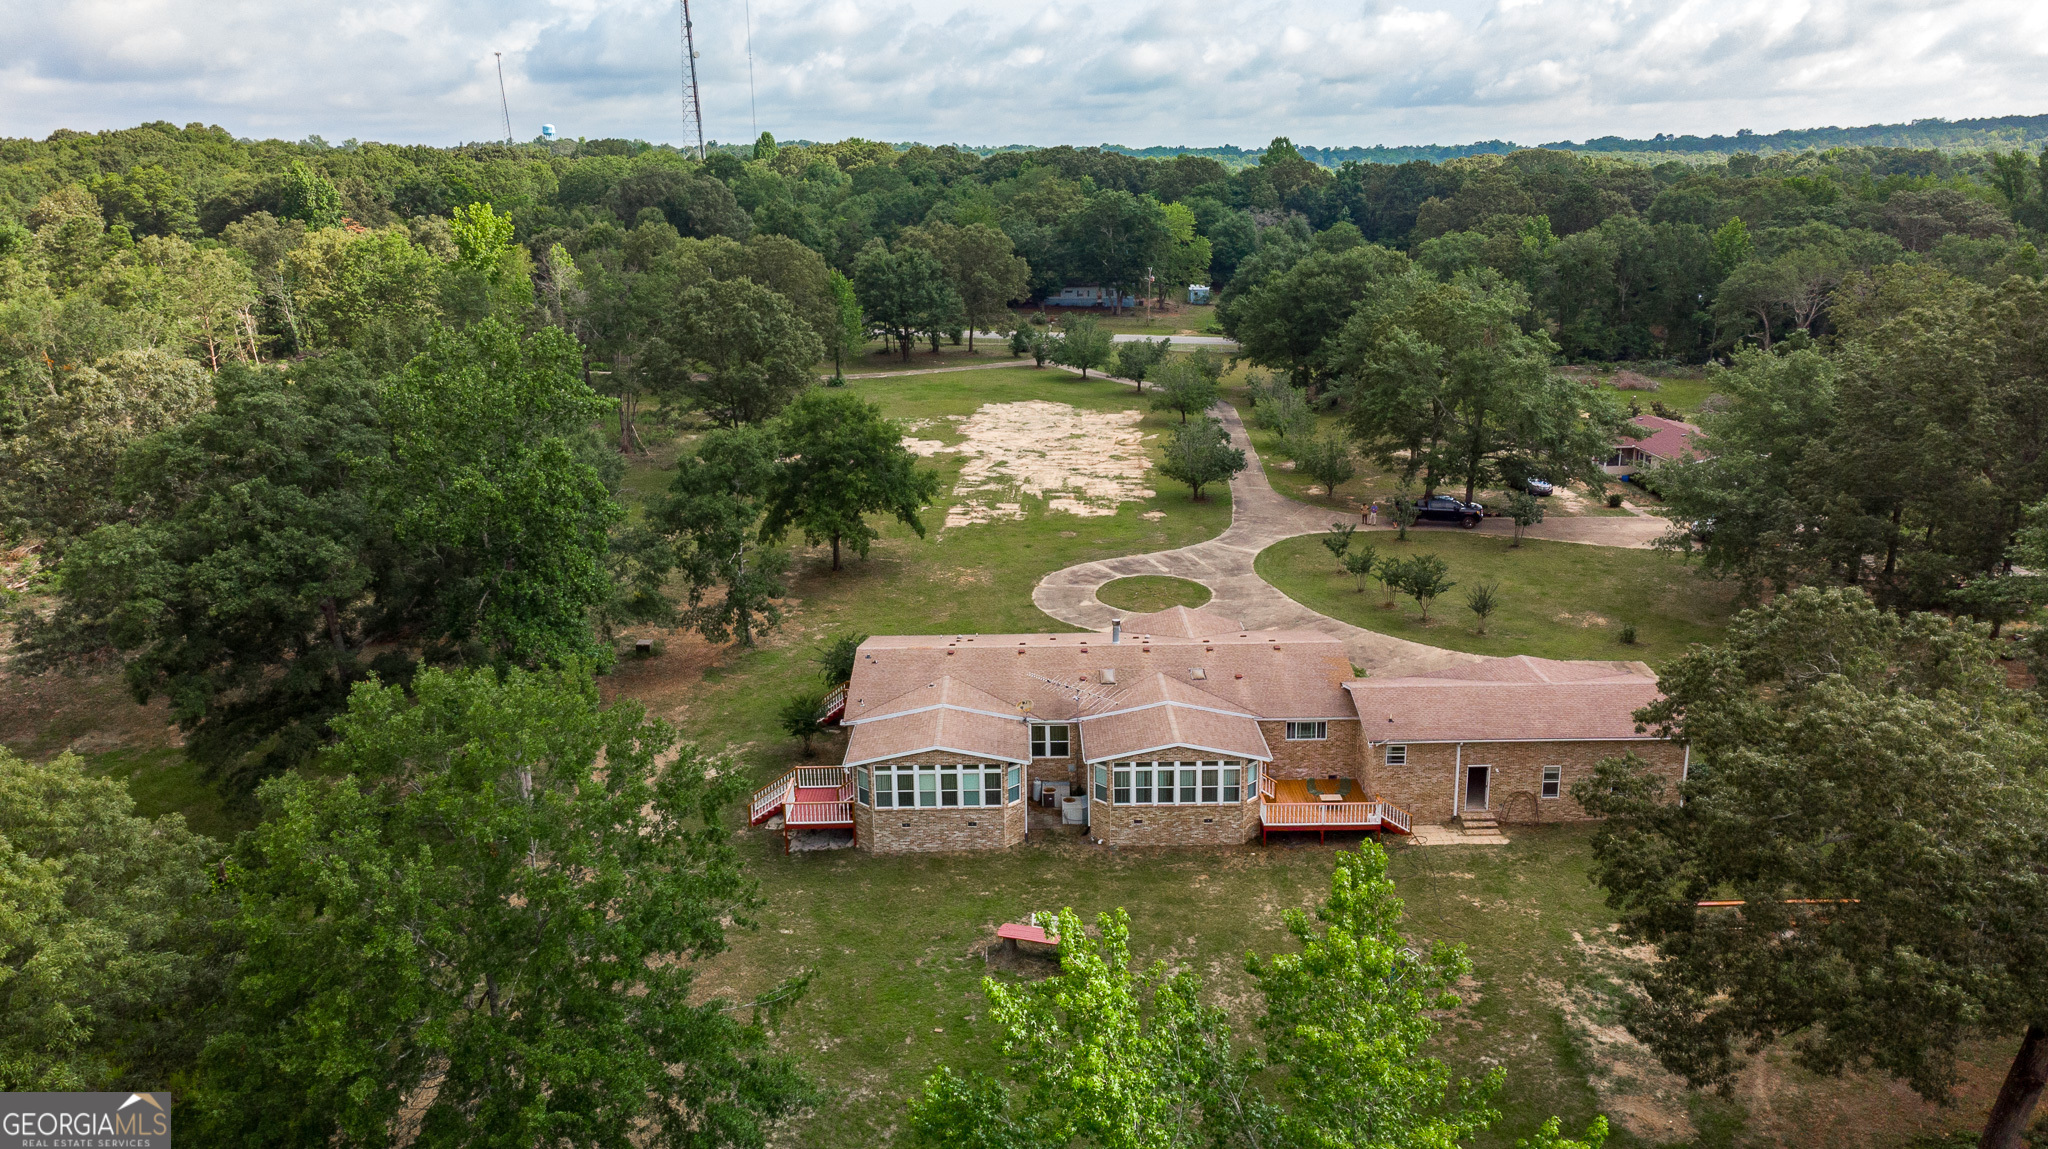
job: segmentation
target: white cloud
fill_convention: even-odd
[[[1549,139],[1816,126],[2048,111],[2048,6],[2026,0],[1487,0],[1142,0],[1110,7],[1055,0],[1029,6],[970,0],[758,0],[753,4],[755,100],[761,126],[784,138],[863,137],[977,143],[1261,144],[1276,133],[1323,145]],[[217,122],[240,134],[446,142],[494,137],[501,129],[491,52],[502,50],[515,130],[524,138],[549,121],[567,135],[677,138],[678,9],[658,0],[375,0],[356,6],[273,0],[0,0],[13,49],[0,63],[0,134],[40,136],[59,126],[92,130],[154,119]],[[728,141],[751,137],[742,6],[705,3],[695,11],[707,134]]]

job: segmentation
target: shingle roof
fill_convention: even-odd
[[[1693,443],[1694,438],[1702,433],[1698,426],[1685,422],[1652,415],[1637,415],[1630,422],[1647,432],[1647,436],[1632,443],[1638,450],[1662,460],[1673,460],[1700,453]]]
[[[1637,731],[1633,713],[1659,696],[1656,678],[1639,662],[1565,662],[1522,656],[1451,668],[1441,671],[1399,678],[1354,680],[1343,684],[1355,701],[1366,738],[1374,742],[1417,742],[1641,739],[1651,737]]]
[[[1103,633],[992,635],[876,636],[861,644],[848,691],[845,721],[857,723],[914,690],[947,675],[1001,702],[1000,713],[1016,713],[1021,702],[1030,702],[1030,715],[1040,721],[1066,721],[1078,716],[1076,690],[1089,711],[1114,710],[1116,698],[1155,675],[1196,687],[1244,713],[1264,719],[1335,719],[1355,716],[1341,684],[1353,674],[1345,646],[1334,637],[1310,630],[1219,631],[1191,638],[1125,634],[1122,643],[1111,643]],[[1113,673],[1116,682],[1105,681],[1105,670]]]
[[[1126,614],[1122,616],[1124,634],[1138,636],[1196,638],[1214,634],[1238,632],[1242,629],[1237,620],[1213,610],[1175,606],[1159,612]]]
[[[928,751],[950,751],[969,756],[1017,762],[1029,762],[1029,729],[1022,713],[986,692],[946,675],[871,708],[864,716],[845,720],[851,728],[844,764],[850,766]]]
[[[1165,674],[1154,674],[1134,685],[1099,712],[1083,715],[1079,721],[1083,759],[1090,762],[1136,755],[1175,746],[1270,762],[1271,753],[1254,717],[1223,699]]]

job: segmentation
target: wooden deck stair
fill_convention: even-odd
[[[791,830],[854,828],[852,772],[842,767],[817,768],[801,767],[791,770],[755,792],[750,803],[750,824],[758,826],[779,815],[782,819],[786,851]]]

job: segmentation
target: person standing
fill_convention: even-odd
[[[1364,516],[1367,526],[1376,526],[1379,512],[1379,502],[1375,499],[1370,504]]]

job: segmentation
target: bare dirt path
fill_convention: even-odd
[[[1047,614],[1073,625],[1104,630],[1120,612],[1099,602],[1095,591],[1114,579],[1142,575],[1163,575],[1189,579],[1210,588],[1213,598],[1207,605],[1250,628],[1280,627],[1317,630],[1343,640],[1355,665],[1375,675],[1410,673],[1482,660],[1481,656],[1434,647],[1366,630],[1316,612],[1281,593],[1256,574],[1253,564],[1258,553],[1282,539],[1326,531],[1334,520],[1349,520],[1349,513],[1307,505],[1275,492],[1233,406],[1224,402],[1213,409],[1237,446],[1246,452],[1248,467],[1231,481],[1232,517],[1230,528],[1214,539],[1178,549],[1082,563],[1046,575],[1033,590],[1034,603]],[[1645,547],[1669,525],[1654,517],[1561,517],[1525,530],[1526,537],[1606,546]],[[1490,518],[1478,529],[1487,533],[1512,534],[1512,523]],[[1417,534],[1457,527],[1411,527]]]

